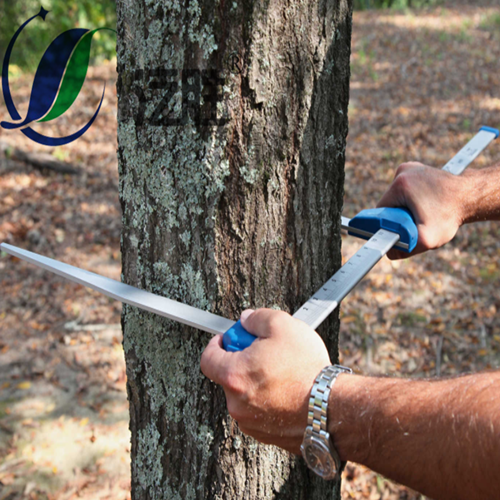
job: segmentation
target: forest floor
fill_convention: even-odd
[[[130,499],[130,476],[128,415],[119,303],[3,254],[0,259],[0,500],[35,499]],[[415,160],[441,168],[474,134],[482,124],[500,127],[500,7],[497,1],[482,1],[412,12],[357,12],[354,17],[351,94],[344,208],[347,217],[376,204],[402,161]],[[500,367],[500,324],[497,319],[500,306],[500,226],[492,222],[462,228],[454,241],[439,251],[395,263],[384,259],[341,305],[341,362],[363,373],[418,377],[446,376]],[[79,141],[50,151],[56,158],[81,168],[81,176],[38,170],[16,159],[15,149],[34,153],[42,150],[18,131],[0,132],[0,240],[112,277],[120,279],[120,214],[116,152],[116,75],[112,65],[105,65],[91,70],[76,108],[82,123],[92,116],[106,82],[106,97],[97,121]],[[419,499],[423,497],[362,467],[348,464],[343,477],[343,498],[368,499]],[[27,105],[32,77],[19,77],[12,82],[13,94]],[[471,167],[480,168],[500,160],[500,146],[495,142]],[[362,243],[353,238],[343,237],[343,258],[351,256]],[[72,115],[58,119],[51,133],[62,136]],[[0,111],[3,120],[8,116],[3,106]]]

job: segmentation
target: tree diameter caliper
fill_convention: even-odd
[[[342,218],[341,222],[342,228],[352,235],[368,240],[366,244],[357,252],[304,304],[295,312],[294,317],[305,322],[313,328],[317,328],[345,297],[386,254],[393,247],[410,253],[416,246],[418,238],[417,227],[409,211],[402,208],[380,208],[363,210],[352,219]],[[10,254],[70,280],[100,292],[109,297],[213,334],[222,334],[225,349],[232,352],[241,351],[250,345],[257,338],[244,330],[241,323],[137,288],[2,242],[0,249]],[[499,137],[500,132],[493,128],[483,126],[473,139],[442,168],[453,175],[460,175],[475,158],[495,139]]]

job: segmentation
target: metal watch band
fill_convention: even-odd
[[[337,376],[341,373],[352,373],[352,369],[339,365],[332,365],[324,368],[319,374],[315,380],[311,393],[309,401],[308,416],[308,426],[311,432],[327,437],[328,433],[327,426],[327,417],[328,401],[331,389],[336,380]]]

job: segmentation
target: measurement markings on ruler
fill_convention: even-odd
[[[468,144],[461,149],[443,168],[443,170],[455,175],[460,175],[470,163],[476,159],[479,155],[496,137],[495,132],[482,128],[474,138],[470,140]]]
[[[224,335],[224,346],[235,352],[251,345],[255,337],[244,330],[239,323],[214,314],[125,284],[7,244],[1,243],[0,248],[6,252],[73,281],[94,289],[109,297],[211,333]],[[349,227],[350,220],[342,216],[341,227],[359,235],[370,238],[366,244],[314,294],[293,316],[300,319],[316,329],[337,306],[343,299],[388,251],[394,246],[402,248],[403,242],[398,245],[400,235],[381,228],[375,233]],[[500,135],[498,130],[483,126],[480,131],[443,169],[458,176],[478,155],[488,144]],[[405,243],[407,251],[412,249]]]
[[[341,301],[364,277],[385,254],[394,246],[398,247],[399,235],[395,233],[380,229],[365,245],[326,283],[294,314],[295,318],[300,319],[315,329],[338,305]],[[483,127],[442,169],[456,175],[460,175],[471,162],[499,135],[498,131],[489,127]],[[341,227],[351,232],[367,237],[370,233],[349,226],[349,219],[341,217]]]
[[[374,266],[394,245],[399,239],[399,235],[385,230],[380,230],[350,259],[295,313],[294,317],[303,321],[315,328],[336,308],[341,301]]]

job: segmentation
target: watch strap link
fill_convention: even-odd
[[[324,436],[328,434],[327,427],[327,417],[328,401],[331,389],[337,377],[341,373],[353,373],[350,368],[339,365],[332,365],[324,368],[317,376],[310,395],[308,413],[308,427],[311,427],[310,431]]]
[[[324,368],[316,378],[312,388],[309,400],[307,425],[304,434],[301,451],[307,465],[318,475],[326,480],[331,480],[338,479],[343,467],[337,452],[330,438],[327,427],[328,409],[328,401],[331,389],[337,377],[341,373],[352,373],[352,369],[339,365],[332,365]]]

